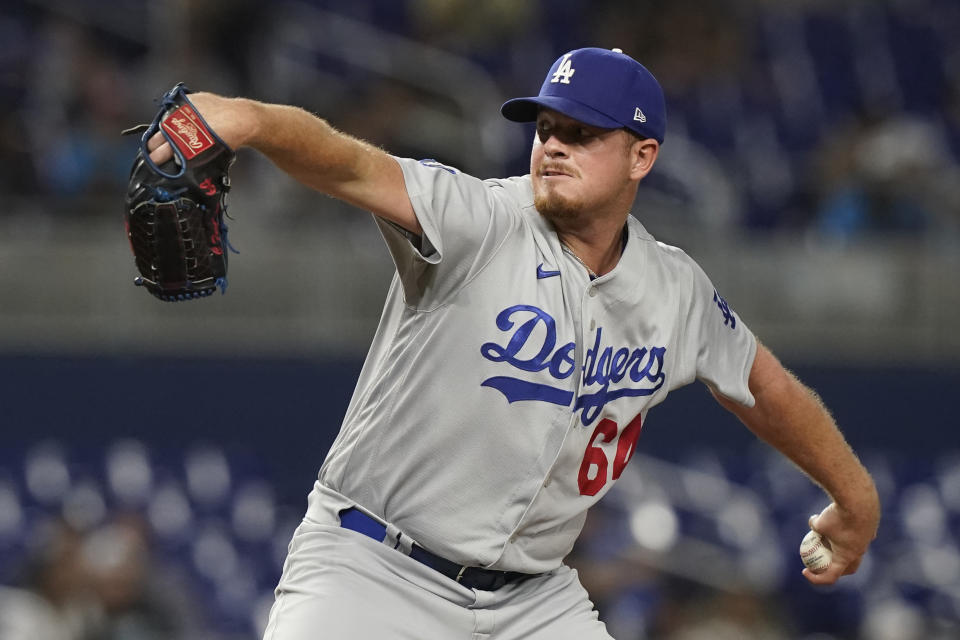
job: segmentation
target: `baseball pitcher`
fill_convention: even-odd
[[[803,574],[814,584],[829,584],[856,570],[878,526],[880,507],[873,482],[814,393],[786,371],[717,292],[702,268],[680,249],[657,242],[630,213],[639,182],[653,169],[666,131],[663,90],[648,69],[618,50],[587,48],[567,52],[552,65],[537,96],[508,100],[501,109],[506,119],[536,123],[528,176],[481,180],[432,160],[397,158],[343,133],[302,109],[192,93],[188,114],[229,150],[250,146],[305,184],[371,212],[397,267],[381,319],[340,431],[319,472],[304,519],[292,539],[264,640],[343,638],[584,640],[610,638],[575,572],[563,563],[581,530],[587,510],[611,488],[633,456],[650,410],[676,389],[698,379],[753,432],[799,465],[827,494],[828,506],[809,524],[832,543],[833,559],[826,572]],[[178,140],[161,127],[144,136],[144,152],[157,167],[176,161]]]

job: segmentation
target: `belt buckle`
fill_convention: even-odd
[[[468,567],[468,566],[463,565],[460,569],[455,579],[456,583],[460,583],[463,576]]]

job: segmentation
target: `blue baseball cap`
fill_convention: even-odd
[[[663,91],[655,77],[641,64],[618,49],[582,48],[568,52],[555,61],[543,83],[538,96],[510,99],[501,106],[501,114],[514,122],[531,122],[536,120],[539,107],[547,107],[589,125],[605,128],[627,128],[646,138],[653,138],[662,143],[664,139],[666,123],[666,109]]]

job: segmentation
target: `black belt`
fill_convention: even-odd
[[[410,557],[468,588],[489,591],[494,591],[507,584],[538,575],[516,572],[507,572],[460,565],[430,552],[416,544],[413,544]],[[339,512],[342,527],[361,533],[379,542],[383,542],[386,537],[386,526],[355,508],[350,508]]]

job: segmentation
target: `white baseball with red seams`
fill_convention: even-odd
[[[799,550],[801,559],[806,567],[807,567],[814,573],[821,573],[827,570],[832,560],[832,550],[828,540],[823,537],[815,531],[811,530],[802,540]]]

